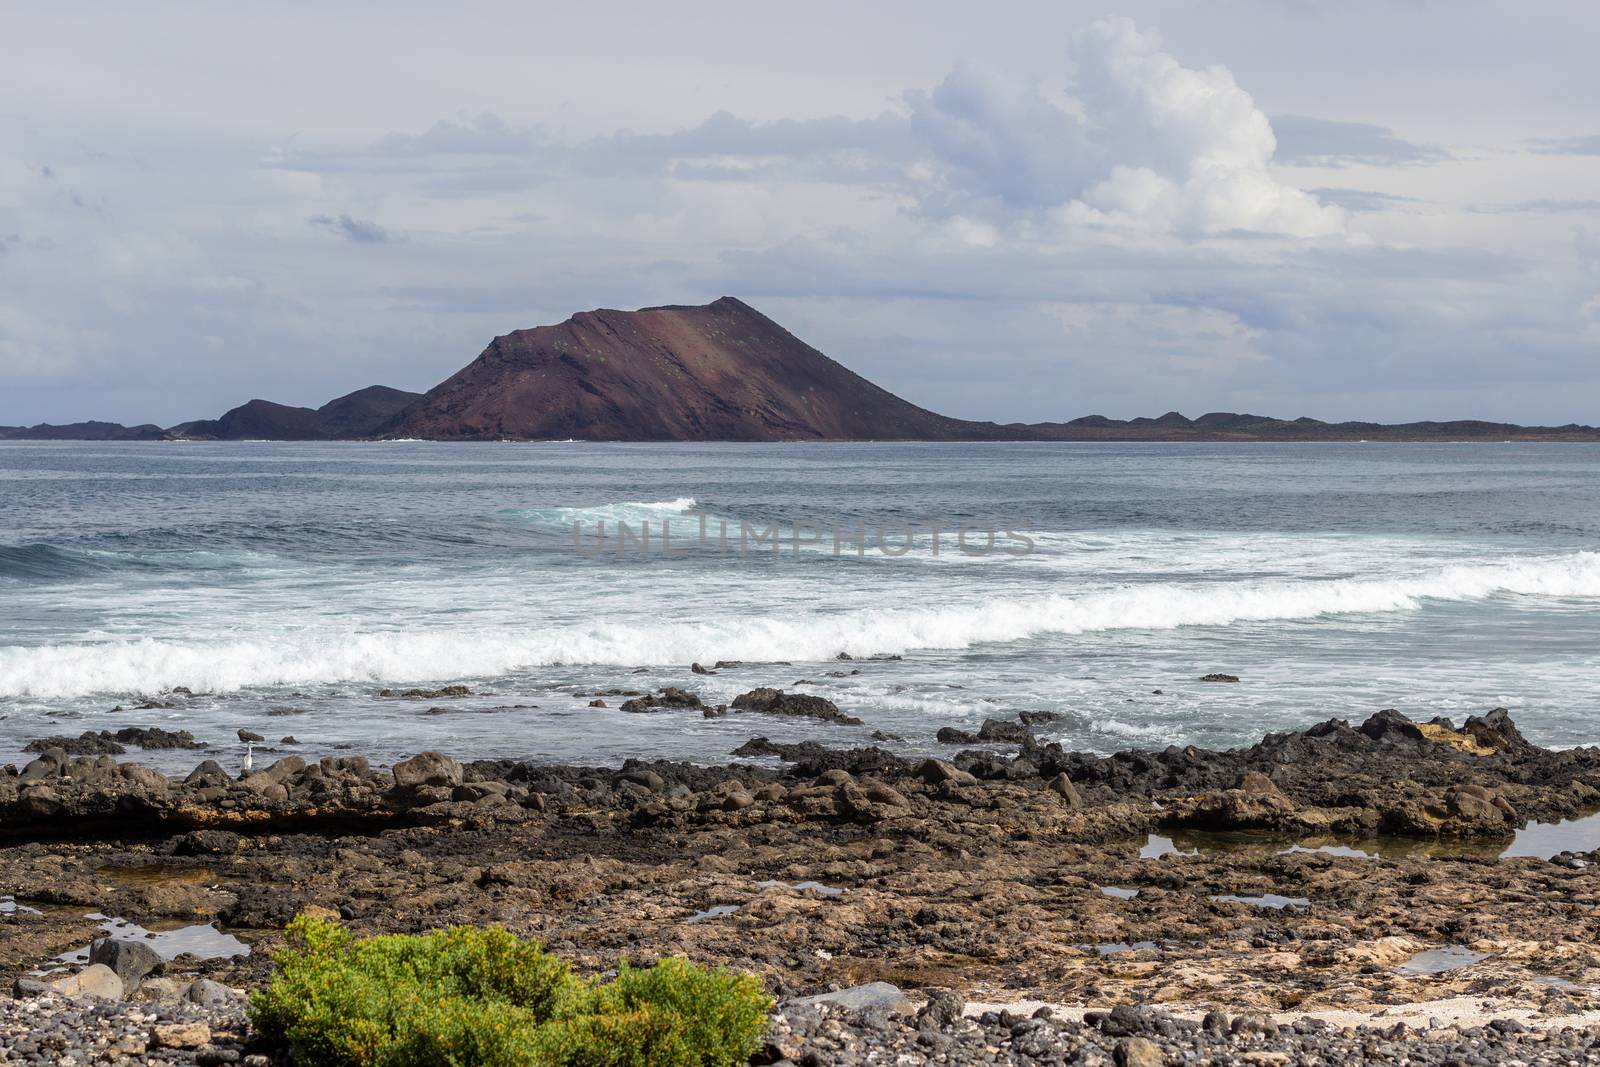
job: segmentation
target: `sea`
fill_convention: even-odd
[[[1198,443],[176,443],[0,442],[0,763],[24,761],[29,740],[135,726],[189,731],[226,765],[243,758],[240,729],[266,737],[256,751],[397,759],[419,751],[605,766],[640,757],[723,763],[751,737],[950,754],[935,733],[1038,710],[1056,714],[1036,732],[1076,750],[1249,745],[1266,733],[1395,708],[1415,718],[1462,718],[1505,706],[1532,741],[1558,747],[1600,742],[1600,446],[1590,444]],[[710,719],[693,710],[621,711],[627,693],[677,686],[716,706],[760,685],[827,697],[861,726],[734,712]],[[193,766],[199,752],[130,750],[128,757],[170,770]],[[464,685],[468,696],[382,695]]]

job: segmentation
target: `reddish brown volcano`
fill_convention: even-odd
[[[989,439],[1016,435],[991,424],[949,419],[906,402],[841,366],[738,299],[724,297],[708,305],[647,308],[633,312],[602,310],[578,314],[561,324],[517,331],[495,339],[477,359],[392,420],[383,431],[390,436],[438,439],[747,440],[870,439]]]

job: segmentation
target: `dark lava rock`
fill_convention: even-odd
[[[200,855],[229,854],[239,851],[244,841],[237,833],[228,831],[204,829],[187,832],[180,835],[171,842],[170,851],[176,855]]]
[[[731,754],[748,758],[766,756],[774,757],[795,763],[794,774],[798,777],[815,777],[830,770],[845,770],[855,775],[871,773],[895,776],[905,773],[908,763],[894,754],[878,747],[857,748],[845,750],[826,747],[815,742],[785,743],[772,742],[763,736],[751,739]]]
[[[1031,731],[1024,724],[992,719],[988,719],[983,722],[978,733],[978,740],[984,742],[994,742],[1021,743],[1032,737]]]
[[[255,743],[260,743],[266,741],[263,735],[247,729],[239,729],[237,732],[238,739],[242,742]]]
[[[130,992],[136,989],[143,979],[162,965],[162,957],[152,948],[142,942],[107,938],[95,940],[91,945],[89,955],[89,964],[102,964],[110,968],[122,980],[125,990]]]
[[[69,755],[119,755],[126,752],[125,747],[115,741],[109,733],[86,731],[76,738],[65,736],[55,736],[29,741],[21,751],[32,753],[43,753],[52,749],[57,749]]]
[[[127,727],[116,731],[113,736],[115,740],[124,744],[131,744],[145,750],[197,750],[207,747],[205,742],[197,742],[189,730],[170,731],[157,727]]]
[[[968,785],[977,784],[975,776],[944,761],[935,759],[926,759],[917,765],[913,773],[929,785],[940,785],[948,782],[955,785]]]
[[[862,725],[862,719],[842,713],[835,704],[823,698],[807,694],[789,694],[779,689],[761,687],[742,694],[733,700],[732,707],[738,710],[767,714],[809,718],[846,725]]]
[[[281,929],[310,904],[315,902],[310,894],[279,886],[258,886],[242,883],[229,888],[236,894],[236,901],[220,910],[217,916],[228,926],[261,929]]]
[[[918,1023],[925,1023],[941,1029],[947,1029],[958,1023],[963,1017],[966,1006],[965,998],[958,992],[948,989],[937,988],[928,991],[928,1000],[917,1013]]]
[[[1222,673],[1212,673],[1202,676],[1199,680],[1205,682],[1228,683],[1237,683],[1240,681],[1239,677],[1233,675]]]
[[[58,736],[31,741],[22,751],[41,753],[57,748],[69,755],[119,755],[126,752],[126,745],[134,745],[144,750],[199,749],[206,747],[204,743],[196,741],[188,730],[171,731],[150,727],[127,727],[114,731],[86,731],[77,737]]]
[[[624,701],[620,707],[622,711],[632,713],[649,712],[664,708],[671,709],[690,709],[703,710],[707,707],[697,695],[676,687],[664,687],[658,694],[649,694]]]
[[[232,783],[232,777],[215,760],[205,760],[194,769],[184,780],[185,785],[202,788],[211,787],[226,787]]]
[[[463,697],[472,695],[472,690],[464,685],[451,685],[436,689],[416,688],[401,690],[386,688],[376,694],[381,697],[411,699],[439,699]]]

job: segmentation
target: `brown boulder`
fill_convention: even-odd
[[[1084,806],[1083,799],[1068,775],[1064,772],[1055,776],[1048,784],[1047,788],[1061,797],[1068,808],[1080,808]]]
[[[403,788],[414,788],[426,786],[453,786],[461,784],[463,777],[463,767],[456,759],[434,751],[425,751],[412,758],[395,764],[393,770],[396,785]]]

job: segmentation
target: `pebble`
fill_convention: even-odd
[[[248,1030],[242,998],[229,994],[223,1007],[207,1007],[184,1000],[160,1002],[116,1002],[49,992],[24,999],[0,999],[0,1064],[107,1064],[119,1067],[138,1065],[204,1065],[252,1062],[245,1052]],[[261,1067],[269,1061],[263,1056],[254,1067]]]
[[[960,997],[939,990],[916,1014],[888,1011],[880,1006],[858,1011],[805,997],[780,1001],[764,1048],[753,1064],[827,1064],[845,1067],[886,1064],[908,1067],[984,1063],[1028,1067],[1065,1064],[1101,1067],[1162,1067],[1169,1064],[1234,1064],[1252,1067],[1286,1067],[1291,1064],[1404,1064],[1413,1067],[1517,1063],[1531,1067],[1600,1063],[1600,1030],[1521,1031],[1502,1026],[1396,1032],[1394,1027],[1351,1028],[1278,1026],[1262,1015],[1245,1015],[1233,1026],[1218,1012],[1202,1023],[1135,1004],[1086,1014],[1084,1023],[1062,1019],[1043,1011],[1026,1020],[1005,1012],[966,1017],[959,1014]]]

